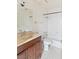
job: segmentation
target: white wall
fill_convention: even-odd
[[[47,8],[48,12],[50,12],[61,11],[62,9],[62,0],[48,0]]]
[[[33,19],[28,16],[32,16],[30,9],[29,11],[25,9],[25,8],[20,6],[19,4],[17,7],[17,29],[18,33],[20,31],[26,31],[24,30],[28,31],[26,30],[32,31],[32,21]]]

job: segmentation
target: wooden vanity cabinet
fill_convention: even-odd
[[[23,48],[22,46],[21,51],[19,49],[20,53],[18,52],[18,54],[17,54],[17,59],[41,59],[42,51],[43,49],[42,49],[43,48],[43,44],[41,40],[41,36],[40,36],[34,39],[33,41],[30,41],[30,42],[26,43],[26,46]],[[22,51],[22,49],[24,50]],[[23,46],[23,45],[22,45]]]
[[[24,50],[24,51],[19,54],[18,53],[17,59],[27,59],[26,50]]]

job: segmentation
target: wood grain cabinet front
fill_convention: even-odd
[[[21,52],[19,55],[18,53],[17,59],[26,59],[26,52],[25,51]]]
[[[38,42],[29,48],[28,49],[28,59],[41,59],[42,51],[42,46],[41,42],[42,41]]]
[[[41,37],[38,37],[37,39],[38,41],[33,44],[23,51],[24,52],[19,53],[17,57],[19,58],[17,59],[41,59],[41,57],[43,49],[42,48],[43,44],[41,40]]]

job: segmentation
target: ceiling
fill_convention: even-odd
[[[45,11],[51,12],[56,11],[61,11],[62,9],[62,0],[22,0],[18,0],[19,3],[22,3],[24,1],[25,3],[25,8],[27,8],[32,9],[38,7],[36,8],[40,8],[44,10]]]

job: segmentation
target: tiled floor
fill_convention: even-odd
[[[42,58],[40,59],[62,59],[62,49],[61,48],[51,47],[50,47],[48,51],[43,53]]]

